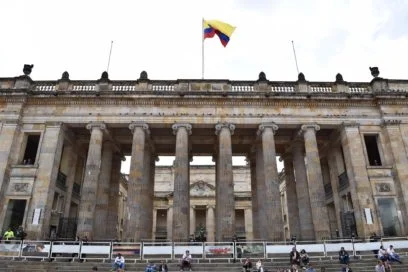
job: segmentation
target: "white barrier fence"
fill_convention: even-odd
[[[294,245],[286,242],[187,242],[144,242],[140,243],[122,242],[91,242],[69,241],[31,241],[27,240],[21,241],[15,240],[11,241],[0,241],[0,258],[21,259],[67,259],[75,261],[80,259],[110,261],[120,252],[128,262],[144,261],[153,259],[172,260],[179,260],[187,249],[198,262],[202,259],[217,260],[224,259],[228,260],[245,258],[264,259],[277,259],[287,258]],[[305,250],[313,258],[337,258],[340,248],[344,247],[350,256],[358,257],[369,256],[374,256],[375,252],[382,245],[386,248],[392,245],[400,255],[408,255],[408,237],[384,238],[380,241],[360,240],[330,240],[319,242],[299,242],[296,246],[298,251]]]

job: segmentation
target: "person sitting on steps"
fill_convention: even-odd
[[[248,258],[247,257],[243,265],[243,272],[251,272],[252,267],[252,263],[250,259]]]
[[[187,251],[183,254],[180,265],[180,271],[184,271],[185,266],[186,267],[191,271],[192,271],[192,268],[191,263],[192,257],[189,251],[190,250],[185,250]]]

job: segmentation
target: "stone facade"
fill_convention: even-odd
[[[299,239],[310,240],[339,236],[408,235],[408,175],[407,171],[408,129],[408,81],[379,78],[376,71],[372,82],[346,82],[339,73],[334,82],[308,82],[302,72],[294,82],[269,81],[263,75],[256,81],[202,80],[176,80],[172,81],[150,80],[144,71],[138,80],[120,81],[110,80],[106,71],[98,81],[71,81],[67,72],[57,81],[33,81],[27,69],[24,75],[12,78],[0,78],[0,229],[24,225],[29,238],[46,239],[53,236],[86,236],[90,239],[117,238],[121,235],[127,240],[139,241],[158,237],[180,241],[187,240],[198,224],[205,225],[209,241],[229,240],[237,231],[236,226],[243,226],[246,239],[281,240],[288,236],[284,231],[284,225]],[[159,179],[154,162],[162,155],[175,156],[170,191],[171,197],[159,194],[154,188]],[[231,160],[234,155],[247,156],[250,188],[247,201],[237,197],[237,182]],[[213,156],[215,164],[213,183],[192,179],[191,157],[201,155]],[[281,156],[285,166],[287,209],[282,209],[280,188],[275,156]],[[120,162],[124,155],[132,155],[130,174],[127,181],[120,180]],[[214,189],[215,196],[209,202],[206,195],[208,188]],[[286,223],[281,210],[287,211]],[[101,226],[105,221],[118,223]]]

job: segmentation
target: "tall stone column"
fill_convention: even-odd
[[[359,125],[355,123],[343,123],[343,127],[341,131],[341,141],[343,149],[346,166],[347,175],[349,180],[351,197],[353,204],[354,216],[356,221],[357,233],[356,235],[360,237],[366,237],[372,235],[372,233],[380,233],[379,223],[377,218],[373,218],[373,224],[367,224],[364,213],[364,209],[366,208],[370,209],[373,215],[378,214],[375,205],[370,182],[367,172],[366,160],[363,151],[364,145],[362,141],[359,129]]]
[[[246,240],[248,240],[250,241],[254,239],[253,234],[253,228],[252,211],[250,208],[246,208],[244,211],[245,226]]]
[[[326,238],[330,237],[329,217],[328,216],[325,200],[325,195],[320,160],[316,137],[316,131],[320,130],[320,126],[313,124],[308,125],[303,125],[301,128],[304,136],[307,166],[307,171],[309,179],[309,187],[310,203],[312,210],[312,216],[315,233],[315,238],[318,239]]]
[[[336,215],[337,225],[337,229],[339,232],[340,237],[342,237],[343,236],[341,223],[340,211],[341,213],[340,199],[338,189],[338,179],[339,173],[336,161],[336,153],[340,153],[341,151],[339,147],[331,147],[328,153],[328,160],[330,176],[330,180],[333,194],[333,199]]]
[[[127,204],[128,214],[125,225],[126,231],[125,237],[136,242],[139,242],[144,239],[151,239],[152,217],[152,203],[153,195],[149,195],[150,187],[150,174],[146,166],[150,165],[150,159],[146,162],[147,157],[146,153],[148,150],[148,136],[150,133],[149,128],[147,124],[134,122],[128,126],[133,133],[132,152],[129,176]]]
[[[264,164],[263,159],[263,151],[261,143],[257,142],[255,143],[256,175],[256,199],[257,214],[255,223],[258,225],[258,229],[259,239],[265,240],[269,240],[267,237],[267,233],[265,233],[266,228],[268,228],[267,221],[265,213],[265,206],[264,202],[267,197],[266,193],[265,182]]]
[[[153,216],[152,231],[152,239],[155,240],[156,238],[157,222],[157,209],[155,208],[153,208]]]
[[[40,151],[36,180],[33,185],[33,196],[28,214],[27,224],[27,232],[30,238],[35,239],[49,239],[50,222],[52,206],[60,163],[64,141],[64,135],[62,127],[62,123],[47,123],[45,129],[41,146]],[[39,209],[41,209],[41,213],[39,222],[36,226],[32,224],[32,218],[34,213],[34,209]]]
[[[395,182],[398,199],[399,204],[402,215],[404,222],[401,222],[402,231],[402,235],[406,235],[408,232],[408,210],[407,212],[408,204],[408,159],[406,149],[401,147],[405,146],[404,145],[403,136],[400,129],[400,122],[396,121],[392,122],[385,122],[385,127],[388,135],[389,145],[391,148],[393,159],[395,174]]]
[[[287,206],[288,216],[289,228],[291,236],[295,235],[297,237],[301,238],[300,231],[299,215],[298,202],[295,178],[294,176],[293,157],[291,153],[287,153],[282,156],[284,164],[285,177],[286,187],[286,192]]]
[[[252,211],[253,233],[253,238],[256,239],[260,239],[260,228],[258,222],[259,222],[258,203],[259,202],[257,190],[258,190],[257,186],[256,167],[256,157],[253,151],[248,158],[250,167],[251,187]]]
[[[101,169],[98,187],[94,221],[96,226],[99,226],[94,229],[94,239],[101,240],[106,239],[108,211],[109,197],[109,189],[111,177],[112,168],[113,148],[113,143],[109,141],[105,141],[103,145],[102,156]]]
[[[263,168],[264,172],[263,179],[266,197],[263,201],[262,211],[259,213],[263,214],[266,220],[266,228],[262,231],[265,235],[264,238],[269,241],[282,241],[284,236],[281,204],[280,197],[279,180],[276,161],[276,154],[274,136],[276,130],[278,130],[278,126],[273,123],[264,123],[259,126],[257,134],[261,139],[263,161]]]
[[[173,232],[172,233],[173,225],[173,205],[172,200],[169,204],[169,206],[167,212],[167,240],[173,241],[171,240],[173,240],[172,236]]]
[[[215,240],[215,225],[214,220],[215,222],[214,210],[214,206],[210,205],[207,206],[206,220],[207,242],[214,242]]]
[[[196,225],[196,221],[195,206],[190,206],[190,234],[195,234]]]
[[[107,222],[111,222],[107,224],[106,235],[106,239],[114,240],[119,238],[118,235],[118,229],[120,228],[120,224],[118,216],[119,210],[119,201],[122,201],[122,198],[119,197],[119,193],[121,174],[121,165],[123,157],[117,153],[113,154],[112,164],[111,177],[109,187],[109,193],[108,218]]]
[[[91,130],[91,134],[86,164],[84,180],[82,188],[77,231],[77,236],[82,237],[80,238],[87,236],[89,240],[94,238],[94,228],[95,227],[94,216],[97,198],[98,185],[101,167],[102,150],[103,140],[103,132],[106,128],[105,123],[89,123],[86,127]]]
[[[296,139],[295,140],[292,147],[293,155],[293,161],[295,172],[296,188],[298,204],[299,213],[300,235],[300,240],[315,240],[315,235],[310,201],[309,192],[309,188],[304,157],[304,145],[302,140]]]
[[[215,126],[216,130],[216,135],[218,135],[218,158],[217,162],[218,172],[218,178],[216,186],[216,241],[223,241],[226,239],[231,239],[235,233],[235,209],[234,190],[232,166],[232,150],[231,137],[236,125],[224,123],[220,123]]]
[[[68,158],[70,158],[68,162],[68,169],[67,182],[66,180],[67,186],[66,198],[65,202],[64,207],[63,217],[68,218],[69,216],[70,209],[71,205],[71,199],[72,195],[73,185],[75,181],[77,164],[78,158],[79,155],[76,153],[75,146],[71,145],[65,147],[65,152],[69,153],[68,154]]]
[[[0,230],[5,228],[8,226],[3,226],[4,220],[6,213],[7,208],[7,204],[4,197],[4,193],[7,188],[9,177],[10,169],[11,155],[13,147],[15,148],[15,142],[19,131],[20,125],[17,120],[14,122],[0,122],[0,129],[1,127],[0,136],[0,197],[0,207],[4,207],[0,212]]]
[[[189,141],[188,137],[191,133],[192,126],[189,124],[175,124],[172,126],[175,136],[176,134],[176,147],[174,167],[175,178],[174,183],[173,206],[173,241],[188,241],[189,235],[189,228],[190,214],[189,207],[190,203],[189,186]]]

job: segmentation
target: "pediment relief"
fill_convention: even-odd
[[[199,181],[190,185],[190,196],[199,196],[197,197],[207,196],[211,197],[215,196],[215,188],[214,186],[203,181]]]

